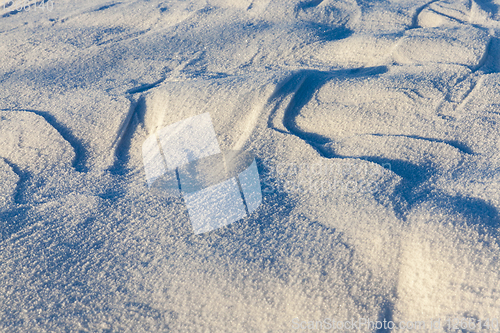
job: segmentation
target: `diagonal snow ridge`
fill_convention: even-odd
[[[210,77],[179,81],[166,81],[160,86],[144,94],[144,105],[138,109],[138,117],[148,134],[154,133],[167,125],[198,114],[202,111],[209,112],[213,119],[227,119],[223,122],[213,124],[222,151],[231,150],[247,150],[252,147],[252,140],[265,125],[260,119],[261,114],[266,112],[268,101],[278,85],[288,76],[288,72],[284,73],[269,71],[268,72],[240,75],[229,75],[218,78]],[[231,130],[236,135],[224,135]],[[167,112],[172,109],[179,110],[175,113]]]

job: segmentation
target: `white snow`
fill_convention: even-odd
[[[450,332],[447,319],[468,319],[464,332],[496,331],[486,326],[500,320],[500,0],[447,1],[255,0],[213,0],[45,1],[53,7],[21,9],[19,0],[0,3],[0,332],[80,331],[85,332],[275,332],[308,331],[293,324],[332,320],[410,321],[441,322],[441,327],[413,329],[422,332]],[[182,191],[183,174],[174,171],[188,162],[233,151],[245,152],[245,170],[205,170],[199,182],[210,186],[197,192]],[[403,330],[362,326],[358,332],[387,332]],[[252,180],[259,176],[262,193]]]

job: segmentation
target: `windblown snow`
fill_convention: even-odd
[[[0,25],[0,332],[282,332],[349,329],[325,325],[329,322],[390,321],[398,327],[357,326],[358,332],[393,332],[403,323],[424,322],[426,326],[406,330],[420,332],[480,332],[500,329],[500,0],[369,1],[361,0],[215,0],[41,1],[1,0]],[[214,127],[209,138],[182,134],[183,144],[213,146],[213,153],[242,150],[255,156],[263,202],[241,205],[237,221],[204,233],[193,233],[188,196],[174,195],[148,183],[142,146],[148,138],[155,138],[189,118],[195,128],[200,115]],[[241,179],[227,183],[238,191]],[[204,210],[197,210],[197,218],[204,218]],[[222,207],[215,201],[207,209]],[[169,158],[165,143],[162,154]]]

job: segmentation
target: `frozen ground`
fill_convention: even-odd
[[[267,0],[159,1],[44,1],[52,10],[17,9],[19,1],[1,6],[0,21],[0,331],[160,332],[290,332],[296,322],[331,319],[340,320],[442,321],[444,332],[446,318],[465,318],[483,324],[465,328],[464,332],[488,332],[485,321],[500,318],[500,214],[500,4],[499,0],[445,1],[271,1]],[[208,111],[222,150],[245,150],[255,153],[262,182],[263,204],[247,218],[208,233],[194,235],[183,199],[147,188],[141,150],[144,139],[162,127]],[[392,330],[361,327],[360,332],[388,332]]]

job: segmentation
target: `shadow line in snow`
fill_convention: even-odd
[[[438,1],[440,0],[433,0],[421,6],[416,9],[414,14],[413,14],[411,26],[410,25],[409,29],[414,29],[419,27],[418,22],[418,18],[419,16],[422,12],[425,9],[433,3]]]
[[[62,138],[68,142],[72,147],[75,153],[75,157],[72,164],[76,171],[83,172],[88,172],[87,159],[88,153],[83,142],[74,135],[71,129],[59,122],[54,116],[47,112],[38,110],[24,109],[11,109],[0,109],[0,111],[27,112],[33,113],[40,116],[60,134]]]
[[[276,91],[270,98],[270,100],[283,98],[287,95],[294,94],[284,112],[283,125],[289,133],[293,134],[304,140],[323,156],[327,157],[328,153],[321,146],[330,141],[330,139],[315,133],[306,132],[300,129],[296,124],[296,119],[303,107],[313,98],[314,94],[318,90],[329,81],[335,78],[372,76],[385,73],[389,69],[385,66],[379,66],[375,67],[367,67],[352,69],[346,69],[323,72],[316,70],[305,70],[299,71],[282,85],[278,87]],[[275,114],[272,114],[268,123],[270,127],[275,129],[272,123],[272,118]]]
[[[26,190],[32,181],[33,175],[27,171],[21,169],[17,165],[5,158],[0,157],[11,169],[19,178],[14,195],[13,205],[12,209],[0,212],[0,242],[8,238],[25,227],[26,226],[31,224],[28,213],[32,207],[30,205],[26,205],[24,195],[26,194]]]
[[[102,6],[94,10],[95,12],[105,10],[109,8],[113,7],[119,4],[121,4],[119,1],[118,3],[114,3]]]
[[[440,208],[446,206],[455,213],[463,216],[473,223],[492,226],[499,223],[499,214],[497,209],[486,201],[471,197],[455,197],[436,191],[431,186],[421,187],[438,171],[429,163],[416,164],[403,160],[393,159],[376,156],[351,156],[337,155],[327,144],[332,140],[319,134],[304,131],[297,125],[296,120],[304,106],[308,104],[318,90],[331,79],[339,77],[358,77],[382,74],[388,70],[384,67],[361,68],[353,70],[341,70],[329,72],[323,72],[308,70],[298,72],[278,87],[271,99],[276,98],[286,100],[286,95],[293,95],[285,109],[282,122],[286,131],[275,128],[273,124],[276,110],[279,106],[272,112],[268,120],[268,126],[272,129],[299,137],[318,152],[324,158],[357,158],[376,163],[384,167],[389,164],[392,171],[403,179],[395,189],[394,193],[398,199],[394,199],[394,212],[401,220],[406,220],[408,213],[414,205],[430,200],[439,203]],[[452,140],[443,140],[412,135],[393,135],[371,134],[377,136],[397,136],[426,141],[443,143],[453,147],[464,154],[474,154],[471,148],[464,143]]]
[[[390,321],[394,322],[394,315],[395,307],[393,302],[388,300],[385,300],[380,313],[379,316],[378,321],[383,323],[390,322]],[[387,324],[385,328],[383,325],[380,329],[374,328],[376,329],[375,333],[388,333],[392,331],[391,329],[387,327]]]
[[[320,5],[324,0],[311,0],[309,1],[305,1],[298,4],[296,8],[296,11],[301,10],[306,10],[310,8],[313,8]]]
[[[150,84],[143,84],[137,87],[132,88],[126,91],[127,94],[130,94],[141,93],[154,88],[161,84],[161,83],[165,81],[166,77],[167,76],[165,76],[160,79]]]
[[[436,173],[436,168],[429,164],[425,164],[419,165],[402,160],[383,158],[375,156],[363,156],[357,158],[382,165],[391,165],[390,170],[402,178],[402,181],[395,187],[394,192],[395,197],[403,200],[393,200],[393,209],[397,217],[405,221],[409,212],[416,206],[427,202],[450,213],[458,215],[466,219],[470,224],[486,227],[497,227],[500,223],[500,213],[496,207],[484,200],[478,198],[461,195],[452,195],[445,193],[430,186],[423,185]],[[376,194],[376,199],[383,203],[385,198],[378,198]],[[349,156],[335,156],[341,158],[346,158]]]
[[[131,145],[133,135],[141,122],[138,117],[138,116],[145,107],[145,100],[143,95],[136,101],[131,100],[131,104],[129,112],[122,125],[118,135],[113,145],[116,146],[115,151],[115,161],[111,167],[107,169],[111,174],[118,175],[123,175],[130,171],[125,168],[130,159],[130,153]]]
[[[395,187],[394,192],[395,197],[402,200],[393,199],[393,209],[397,217],[406,221],[409,212],[417,205],[429,202],[433,205],[450,213],[464,217],[469,223],[486,227],[497,227],[500,223],[500,215],[498,209],[494,206],[486,201],[478,198],[461,195],[454,196],[443,192],[425,184],[436,172],[436,168],[429,164],[418,165],[410,162],[401,160],[384,158],[376,156],[363,156],[357,158],[379,164],[383,166],[387,164],[391,166],[390,170],[402,178],[402,181]],[[383,203],[385,198],[377,198],[376,194],[376,199]],[[335,156],[341,158],[346,158],[349,156]]]
[[[27,183],[32,179],[32,174],[26,170],[22,170],[16,165],[14,163],[3,157],[0,157],[12,170],[19,178],[19,179],[16,185],[16,190],[14,196],[14,202],[18,204],[23,203],[24,200],[23,195],[24,191],[27,187]]]
[[[491,13],[493,17],[496,17],[499,11],[500,4],[494,2],[496,1],[493,0],[474,0],[474,1],[480,8],[486,12],[487,12]]]
[[[485,52],[486,54],[482,63],[478,70],[480,70],[486,74],[500,73],[500,38],[496,37],[491,37],[487,48]]]
[[[442,143],[446,144],[453,147],[457,149],[461,152],[465,154],[472,155],[474,154],[474,152],[466,143],[456,140],[444,140],[440,139],[423,137],[416,135],[393,134],[388,135],[386,134],[369,134],[374,136],[389,137],[402,137],[431,142]]]

